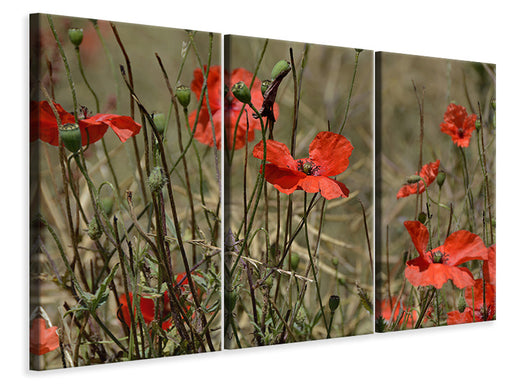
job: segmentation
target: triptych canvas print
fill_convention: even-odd
[[[47,370],[299,342],[496,319],[495,152],[495,65],[267,39],[40,14],[30,19],[30,345],[30,369]]]

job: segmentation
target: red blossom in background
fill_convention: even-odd
[[[483,274],[486,281],[487,282],[494,285],[496,284],[496,243],[488,248],[488,257],[486,261],[484,261],[483,266]]]
[[[484,304],[483,279],[477,279],[473,288],[465,290],[465,297],[466,307],[464,311],[460,312],[457,310],[449,312],[447,322],[448,325],[457,324],[486,321],[494,319],[496,314],[495,291],[495,285],[486,282],[485,287],[485,307]]]
[[[475,124],[477,117],[475,114],[468,115],[464,107],[452,103],[448,106],[444,116],[444,122],[440,124],[441,132],[448,134],[456,145],[460,147],[468,147],[471,139],[472,133],[475,128]]]
[[[234,97],[231,91],[232,86],[241,80],[249,87],[253,77],[252,73],[242,68],[238,68],[225,76],[226,88],[221,82],[221,66],[212,66],[209,71],[207,83],[208,99],[215,129],[215,141],[217,148],[221,149],[221,130],[222,114],[225,113],[225,137],[227,148],[232,149],[236,124],[244,104]],[[248,115],[242,114],[238,122],[238,126],[236,130],[235,149],[240,149],[245,145],[246,133],[248,142],[254,141],[255,135],[254,129],[261,129],[259,120],[253,117],[250,109],[246,107]],[[199,142],[213,147],[214,143],[211,123],[208,110],[206,96],[199,110],[199,115],[196,130],[194,136]],[[256,76],[251,91],[251,101],[258,110],[263,104],[263,97],[261,93],[261,82]],[[197,67],[194,71],[194,79],[191,84],[191,89],[199,101],[203,84],[203,75],[201,69]],[[189,123],[192,130],[198,111],[194,111],[189,116]],[[221,92],[224,88],[227,92],[224,98],[224,109],[221,102]],[[274,112],[277,118],[279,107],[274,103]]]
[[[405,319],[407,319],[406,327],[411,328],[415,325],[417,318],[417,312],[403,306],[402,301],[397,304],[397,298],[393,297],[391,301],[387,300],[376,300],[375,309],[376,307],[376,317],[382,316],[382,317],[386,322],[391,323],[397,321],[399,318],[399,325],[402,325]],[[396,304],[396,308],[394,312],[392,322],[391,319],[391,313]],[[425,317],[424,322],[428,319]]]
[[[399,199],[414,194],[422,194],[425,190],[425,183],[422,181],[425,180],[427,187],[432,183],[433,183],[437,176],[439,171],[440,159],[435,162],[429,163],[424,165],[420,171],[419,176],[424,178],[417,183],[404,185],[398,192],[396,198]],[[419,189],[417,188],[419,183]]]
[[[157,317],[155,313],[155,302],[153,298],[148,295],[146,296],[140,296],[139,301],[141,312],[145,323],[148,324],[155,320]],[[171,327],[173,323],[171,318],[168,318],[170,315],[170,300],[167,290],[163,296],[163,304],[161,304],[162,314],[162,319],[168,319],[162,322],[162,329],[167,330]],[[131,322],[128,305],[128,301],[126,295],[124,294],[119,297],[120,305],[118,312],[118,317],[121,321],[120,313],[122,313],[122,318],[127,325],[130,326]],[[188,286],[188,279],[185,273],[181,273],[176,276],[176,282],[183,294]],[[132,303],[133,295],[130,291],[129,296],[130,305]],[[133,316],[137,317],[136,307],[134,306]],[[187,310],[190,308],[188,305]]]
[[[427,286],[432,285],[439,290],[450,278],[459,289],[474,285],[474,279],[468,268],[458,266],[470,260],[487,260],[488,251],[480,237],[465,230],[460,230],[451,234],[446,240],[444,244],[429,251],[427,249],[429,238],[428,229],[418,221],[406,221],[404,224],[410,235],[414,245],[420,256],[406,263],[405,276],[413,286]]]
[[[324,198],[329,199],[349,196],[349,189],[342,183],[329,177],[338,175],[346,170],[349,164],[349,158],[354,147],[344,136],[330,132],[319,132],[309,147],[309,158],[294,160],[285,144],[272,140],[266,140],[267,149],[266,160],[271,163],[265,165],[265,179],[272,184],[281,192],[289,195],[296,190],[303,190],[309,193],[320,193]],[[263,159],[264,151],[263,141],[261,141],[253,148],[253,156],[259,159]]]
[[[96,115],[79,120],[79,127],[81,132],[82,146],[87,145],[87,135],[89,135],[89,143],[91,144],[101,139],[110,127],[123,143],[124,141],[140,132],[141,125],[137,123],[130,117],[111,114],[96,114]],[[30,111],[30,142],[39,139],[52,145],[58,146],[59,140],[59,131],[57,121],[53,112],[47,101],[36,102],[31,100]],[[60,117],[62,125],[75,123],[74,115],[64,110],[60,104],[53,103]]]
[[[54,350],[59,347],[59,337],[57,333],[57,325],[49,328],[46,327],[46,321],[42,318],[39,317],[32,320],[30,331],[30,353],[37,355],[42,355]]]

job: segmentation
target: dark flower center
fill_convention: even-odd
[[[457,133],[460,138],[463,138],[464,136],[464,132],[463,128],[459,127],[457,130]]]
[[[310,161],[298,160],[297,166],[297,170],[302,172],[306,174],[307,175],[314,175],[314,176],[318,175],[318,170],[319,172],[320,167],[316,165],[312,162]]]
[[[436,251],[431,253],[431,259],[433,263],[442,263],[443,261],[443,257],[447,255],[446,254],[440,251]]]

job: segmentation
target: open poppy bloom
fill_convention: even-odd
[[[145,323],[149,324],[157,318],[155,311],[155,303],[154,298],[148,295],[146,296],[140,296],[139,301],[141,313]],[[170,317],[170,300],[167,290],[163,296],[163,300],[160,304],[160,308],[162,311],[162,317],[165,321],[162,322],[162,329],[167,330],[173,325],[172,320]],[[121,305],[119,309],[118,316],[120,320],[123,321],[129,326],[131,325],[131,321],[130,316],[127,297],[124,293],[119,299]],[[185,273],[181,273],[176,276],[176,281],[180,288],[182,293],[184,293],[188,287],[188,279]],[[131,306],[133,295],[130,291],[129,296],[129,302]],[[136,308],[135,305],[133,315],[137,316]],[[122,320],[120,316],[120,312],[122,315]],[[188,305],[187,310],[190,308]]]
[[[441,131],[451,136],[453,142],[460,147],[468,147],[473,131],[475,128],[475,123],[477,118],[476,114],[469,115],[464,107],[452,103],[448,106],[444,116],[444,122],[440,124]]]
[[[39,317],[32,320],[30,331],[30,353],[37,355],[42,355],[54,350],[59,347],[59,337],[57,333],[57,326],[47,328],[45,319]]]
[[[426,182],[427,187],[435,181],[439,171],[440,159],[435,162],[429,163],[424,165],[420,171],[419,176],[423,179],[415,183],[404,185],[398,192],[396,197],[399,199],[414,194],[422,194],[425,190],[425,184],[423,180]]]
[[[465,230],[460,230],[453,233],[447,238],[444,244],[429,251],[427,249],[429,238],[428,229],[418,221],[406,221],[404,224],[419,254],[417,258],[407,261],[405,271],[405,276],[413,286],[427,286],[432,285],[439,290],[450,278],[459,289],[475,285],[474,284],[473,274],[465,267],[458,266],[470,260],[487,260],[487,255],[488,251],[480,237]]]
[[[272,184],[281,192],[289,195],[296,190],[303,190],[309,193],[319,193],[328,200],[340,197],[348,197],[350,190],[342,183],[329,177],[338,175],[346,170],[349,164],[349,160],[353,147],[348,139],[341,135],[325,131],[317,134],[309,146],[309,157],[297,160],[293,159],[286,145],[273,140],[266,140],[266,160],[271,163],[265,165],[265,179]],[[253,156],[259,159],[264,159],[264,148],[262,140],[253,149]]]
[[[448,314],[447,325],[458,324],[487,321],[495,319],[496,311],[495,296],[495,285],[486,282],[485,287],[485,307],[484,304],[483,279],[479,279],[475,281],[475,285],[470,290],[469,288],[465,290],[465,296],[466,308],[462,313],[457,310],[446,313]]]
[[[249,87],[253,77],[252,73],[242,68],[235,69],[225,76],[226,86],[221,83],[221,66],[211,66],[207,80],[208,100],[215,130],[215,143],[217,148],[221,149],[221,130],[222,114],[225,113],[225,137],[227,148],[232,149],[234,139],[235,149],[243,148],[246,141],[251,142],[255,137],[255,129],[261,130],[260,120],[252,116],[252,110],[246,106],[247,115],[243,113],[239,116],[244,104],[235,98],[231,91],[232,86],[242,80]],[[209,117],[206,97],[204,97],[203,102],[199,109],[199,116],[194,136],[199,142],[213,147],[214,143],[212,131],[212,123]],[[261,92],[261,81],[256,77],[251,89],[251,101],[258,110],[263,104],[263,96]],[[194,78],[191,84],[191,89],[199,101],[203,84],[203,75],[201,69],[197,67],[194,71]],[[198,111],[193,111],[189,116],[190,129],[193,129]],[[221,90],[225,90],[224,108],[222,108],[221,97]],[[279,107],[274,103],[274,113],[277,118]]]
[[[130,117],[111,114],[96,114],[96,115],[82,119],[78,122],[81,133],[82,146],[98,141],[104,136],[109,126],[123,143],[124,141],[140,132],[141,125],[137,123]],[[30,110],[30,141],[41,140],[55,146],[59,145],[59,130],[56,118],[48,102],[44,101],[39,102],[31,101]],[[62,125],[75,123],[74,115],[64,110],[60,104],[53,103],[60,117]]]

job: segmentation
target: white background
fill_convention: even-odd
[[[128,382],[203,383],[346,382],[412,383],[481,382],[510,382],[511,346],[511,246],[509,240],[511,213],[509,200],[511,125],[508,115],[511,108],[511,66],[510,55],[512,30],[509,11],[505,1],[363,1],[337,2],[307,1],[225,1],[203,0],[115,2],[88,0],[44,1],[19,1],[4,3],[2,15],[1,76],[0,162],[1,166],[1,264],[3,268],[0,295],[0,370],[3,382],[76,382],[81,383],[117,381]],[[498,287],[497,321],[489,324],[467,325],[380,335],[374,335],[239,351],[226,351],[219,353],[38,373],[28,372],[28,150],[28,14],[38,12],[236,34],[440,57],[496,63],[498,68],[498,175],[497,188]]]

